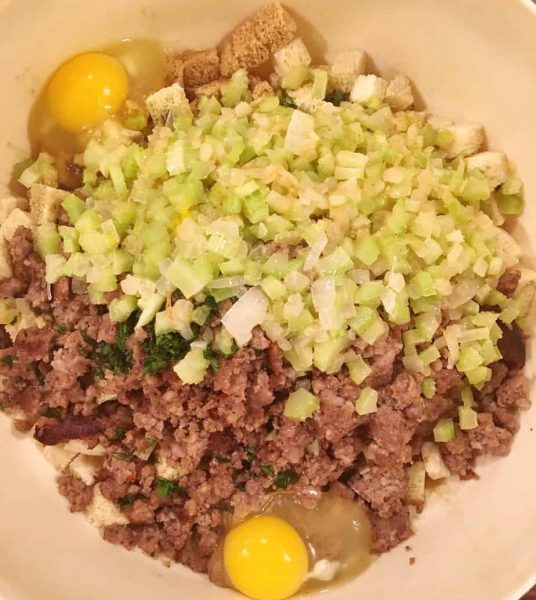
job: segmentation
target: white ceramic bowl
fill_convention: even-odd
[[[527,0],[287,0],[319,58],[333,50],[348,47],[365,47],[383,75],[399,70],[411,76],[430,109],[449,117],[483,122],[487,127],[489,146],[504,149],[517,164],[526,184],[527,209],[517,234],[529,257],[535,257],[536,187],[536,7]],[[536,582],[536,407],[522,419],[522,426],[509,457],[479,466],[480,480],[466,483],[452,482],[442,493],[433,495],[417,524],[410,554],[402,546],[377,560],[359,580],[321,596],[342,600],[364,598],[390,600],[516,600]],[[71,515],[55,487],[52,471],[30,441],[17,440],[5,418],[0,419],[0,594],[7,600],[123,600],[218,599],[235,597],[233,593],[211,586],[206,579],[178,566],[169,569],[146,557],[106,544],[80,515]],[[155,37],[179,48],[210,47],[264,0],[0,0],[0,120],[1,124],[0,197],[4,190],[11,165],[28,154],[24,125],[32,99],[49,71],[65,57],[84,49],[126,37]],[[534,356],[527,367],[530,375],[534,374]],[[409,567],[409,556],[416,556],[416,564]]]

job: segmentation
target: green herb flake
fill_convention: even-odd
[[[287,489],[287,487],[294,484],[299,480],[299,476],[295,471],[291,470],[286,470],[278,473],[275,479],[274,484],[277,489]]]
[[[213,457],[215,461],[220,464],[226,464],[230,462],[230,460],[229,458],[217,455]]]
[[[66,334],[68,330],[66,326],[61,324],[56,324],[54,328],[57,333],[61,335],[62,335]]]
[[[157,495],[162,498],[166,498],[173,494],[177,494],[188,495],[186,489],[179,485],[175,482],[162,478],[158,478],[157,481],[155,490]]]
[[[134,455],[134,452],[135,451],[131,450],[127,452],[117,451],[112,454],[113,457],[119,460],[129,462],[133,459]]]
[[[123,427],[116,427],[115,432],[115,436],[114,434],[115,439],[119,440],[123,440],[125,438],[126,434],[126,429]]]
[[[42,413],[43,416],[47,418],[55,419],[59,420],[61,417],[61,410],[58,408],[46,408]]]
[[[273,467],[269,465],[261,465],[260,467],[260,471],[266,476],[270,477],[274,477],[275,476],[275,472]]]
[[[166,368],[171,361],[175,361],[183,358],[189,350],[189,344],[178,332],[171,332],[158,336],[154,335],[154,329],[151,328],[148,332],[150,338],[144,342],[143,349],[145,354],[144,375],[152,375]]]
[[[209,363],[214,372],[217,372],[219,368],[219,361],[213,349],[209,346],[207,346],[203,353],[204,357]]]
[[[135,495],[129,494],[118,499],[118,503],[120,507],[129,506],[127,505],[132,505],[135,499]]]
[[[298,107],[297,106],[293,99],[287,94],[283,94],[280,98],[280,105],[289,108],[295,109]]]
[[[218,304],[214,297],[212,295],[208,295],[205,300],[205,305],[209,308],[210,312],[210,316],[212,316],[218,313]]]
[[[340,106],[341,102],[349,101],[350,95],[349,93],[340,91],[333,91],[326,96],[326,101],[331,103],[336,106]]]
[[[12,355],[6,355],[2,357],[1,356],[0,361],[1,363],[7,366],[12,367],[17,360],[17,357]]]
[[[234,513],[234,506],[228,501],[223,500],[218,503],[215,506],[219,511],[232,514]]]

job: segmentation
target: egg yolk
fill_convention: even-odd
[[[284,520],[271,515],[262,515],[253,518],[231,529],[225,538],[223,551],[224,557],[224,567],[231,582],[238,591],[255,600],[283,600],[296,593],[305,580],[308,569],[308,555],[306,547],[298,532]]]
[[[97,125],[120,109],[126,98],[128,91],[128,78],[127,73],[121,62],[115,58],[102,53],[94,53],[80,54],[63,63],[52,76],[47,89],[47,105],[52,116],[59,125],[70,132],[78,132]]]

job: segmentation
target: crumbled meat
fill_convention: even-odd
[[[67,474],[61,474],[58,478],[58,487],[60,492],[69,502],[71,512],[82,512],[90,504],[93,497],[93,487],[87,485],[79,478],[75,476]]]
[[[77,417],[69,417],[60,422],[48,422],[36,425],[34,436],[37,441],[44,445],[55,445],[61,442],[73,439],[81,439],[91,437],[98,434],[98,429],[93,419],[86,417],[79,416]]]
[[[371,548],[374,552],[386,552],[408,538],[413,534],[410,524],[409,509],[405,507],[392,516],[387,518],[379,516],[375,514],[371,514],[371,520],[373,527],[373,536]]]
[[[497,286],[497,290],[507,296],[512,296],[515,292],[519,283],[521,276],[521,272],[517,269],[509,269],[500,277]]]
[[[526,360],[526,354],[524,337],[518,326],[514,323],[511,327],[501,324],[502,336],[498,341],[497,345],[505,363],[511,369],[520,369],[524,367]]]

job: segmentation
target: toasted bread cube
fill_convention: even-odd
[[[271,54],[291,41],[295,36],[297,29],[296,23],[289,13],[285,10],[279,2],[275,2],[262,8],[254,15],[253,20],[256,34],[258,38],[268,49]]]
[[[31,186],[29,193],[30,203],[30,212],[35,223],[38,225],[55,221],[61,204],[68,192],[48,186],[40,184],[35,184]]]
[[[165,81],[167,86],[177,83],[182,86],[184,86],[184,62],[182,53],[175,51],[167,51],[165,54]]]
[[[506,157],[504,153],[495,151],[487,151],[476,154],[467,158],[466,162],[468,170],[478,170],[485,176],[489,183],[491,188],[494,189],[506,181],[508,174],[508,167]]]
[[[386,102],[390,105],[393,110],[405,110],[412,106],[414,101],[410,79],[404,75],[396,75],[388,84],[385,95]]]
[[[383,79],[375,75],[359,75],[356,80],[350,94],[350,100],[353,102],[366,103],[376,97],[382,100],[384,99],[387,87],[387,82]]]
[[[87,518],[94,527],[103,528],[113,525],[124,525],[128,524],[128,519],[125,514],[121,511],[117,505],[105,498],[100,489],[100,484],[96,484],[93,489],[93,498],[90,504],[84,511]]]
[[[151,95],[146,100],[146,104],[153,120],[156,125],[163,125],[169,113],[184,110],[190,111],[189,103],[184,91],[183,87],[176,83],[168,87],[163,88]]]
[[[222,45],[221,52],[221,62],[220,69],[223,76],[228,77],[241,68],[252,69],[268,61],[271,55],[294,38],[297,27],[293,19],[280,4],[276,2],[261,9],[252,17],[236,28]]]
[[[37,444],[38,447],[47,461],[59,472],[62,472],[71,462],[76,457],[76,453],[66,448],[64,444],[60,444],[53,446],[44,446],[38,443]]]
[[[307,66],[311,64],[311,57],[307,48],[301,38],[296,38],[279,50],[275,52],[273,56],[275,72],[282,77],[292,67],[302,65]]]
[[[68,472],[76,476],[83,481],[86,485],[90,486],[94,484],[96,475],[101,467],[102,459],[100,458],[80,454],[73,459],[68,466]]]
[[[208,83],[193,89],[190,92],[194,98],[199,99],[206,96],[208,97],[213,96],[220,99],[221,95],[222,86],[230,81],[227,79],[218,79],[218,80]]]
[[[252,92],[253,98],[255,100],[262,97],[269,96],[273,96],[275,92],[272,87],[268,81],[260,81],[254,84]]]
[[[18,208],[14,208],[7,218],[0,226],[0,237],[8,241],[11,241],[16,231],[20,227],[24,227],[31,230],[33,226],[33,221],[30,214]]]
[[[334,57],[330,67],[329,78],[330,89],[350,93],[357,77],[366,73],[367,63],[367,57],[365,51],[358,49],[337,52]]]
[[[194,88],[214,81],[220,78],[220,61],[217,48],[194,52],[184,58],[184,86],[187,88]]]
[[[454,158],[458,156],[470,156],[476,153],[482,147],[484,140],[484,130],[482,125],[478,123],[461,123],[451,125],[446,128],[453,136],[453,140],[448,149],[447,154],[448,158]]]

